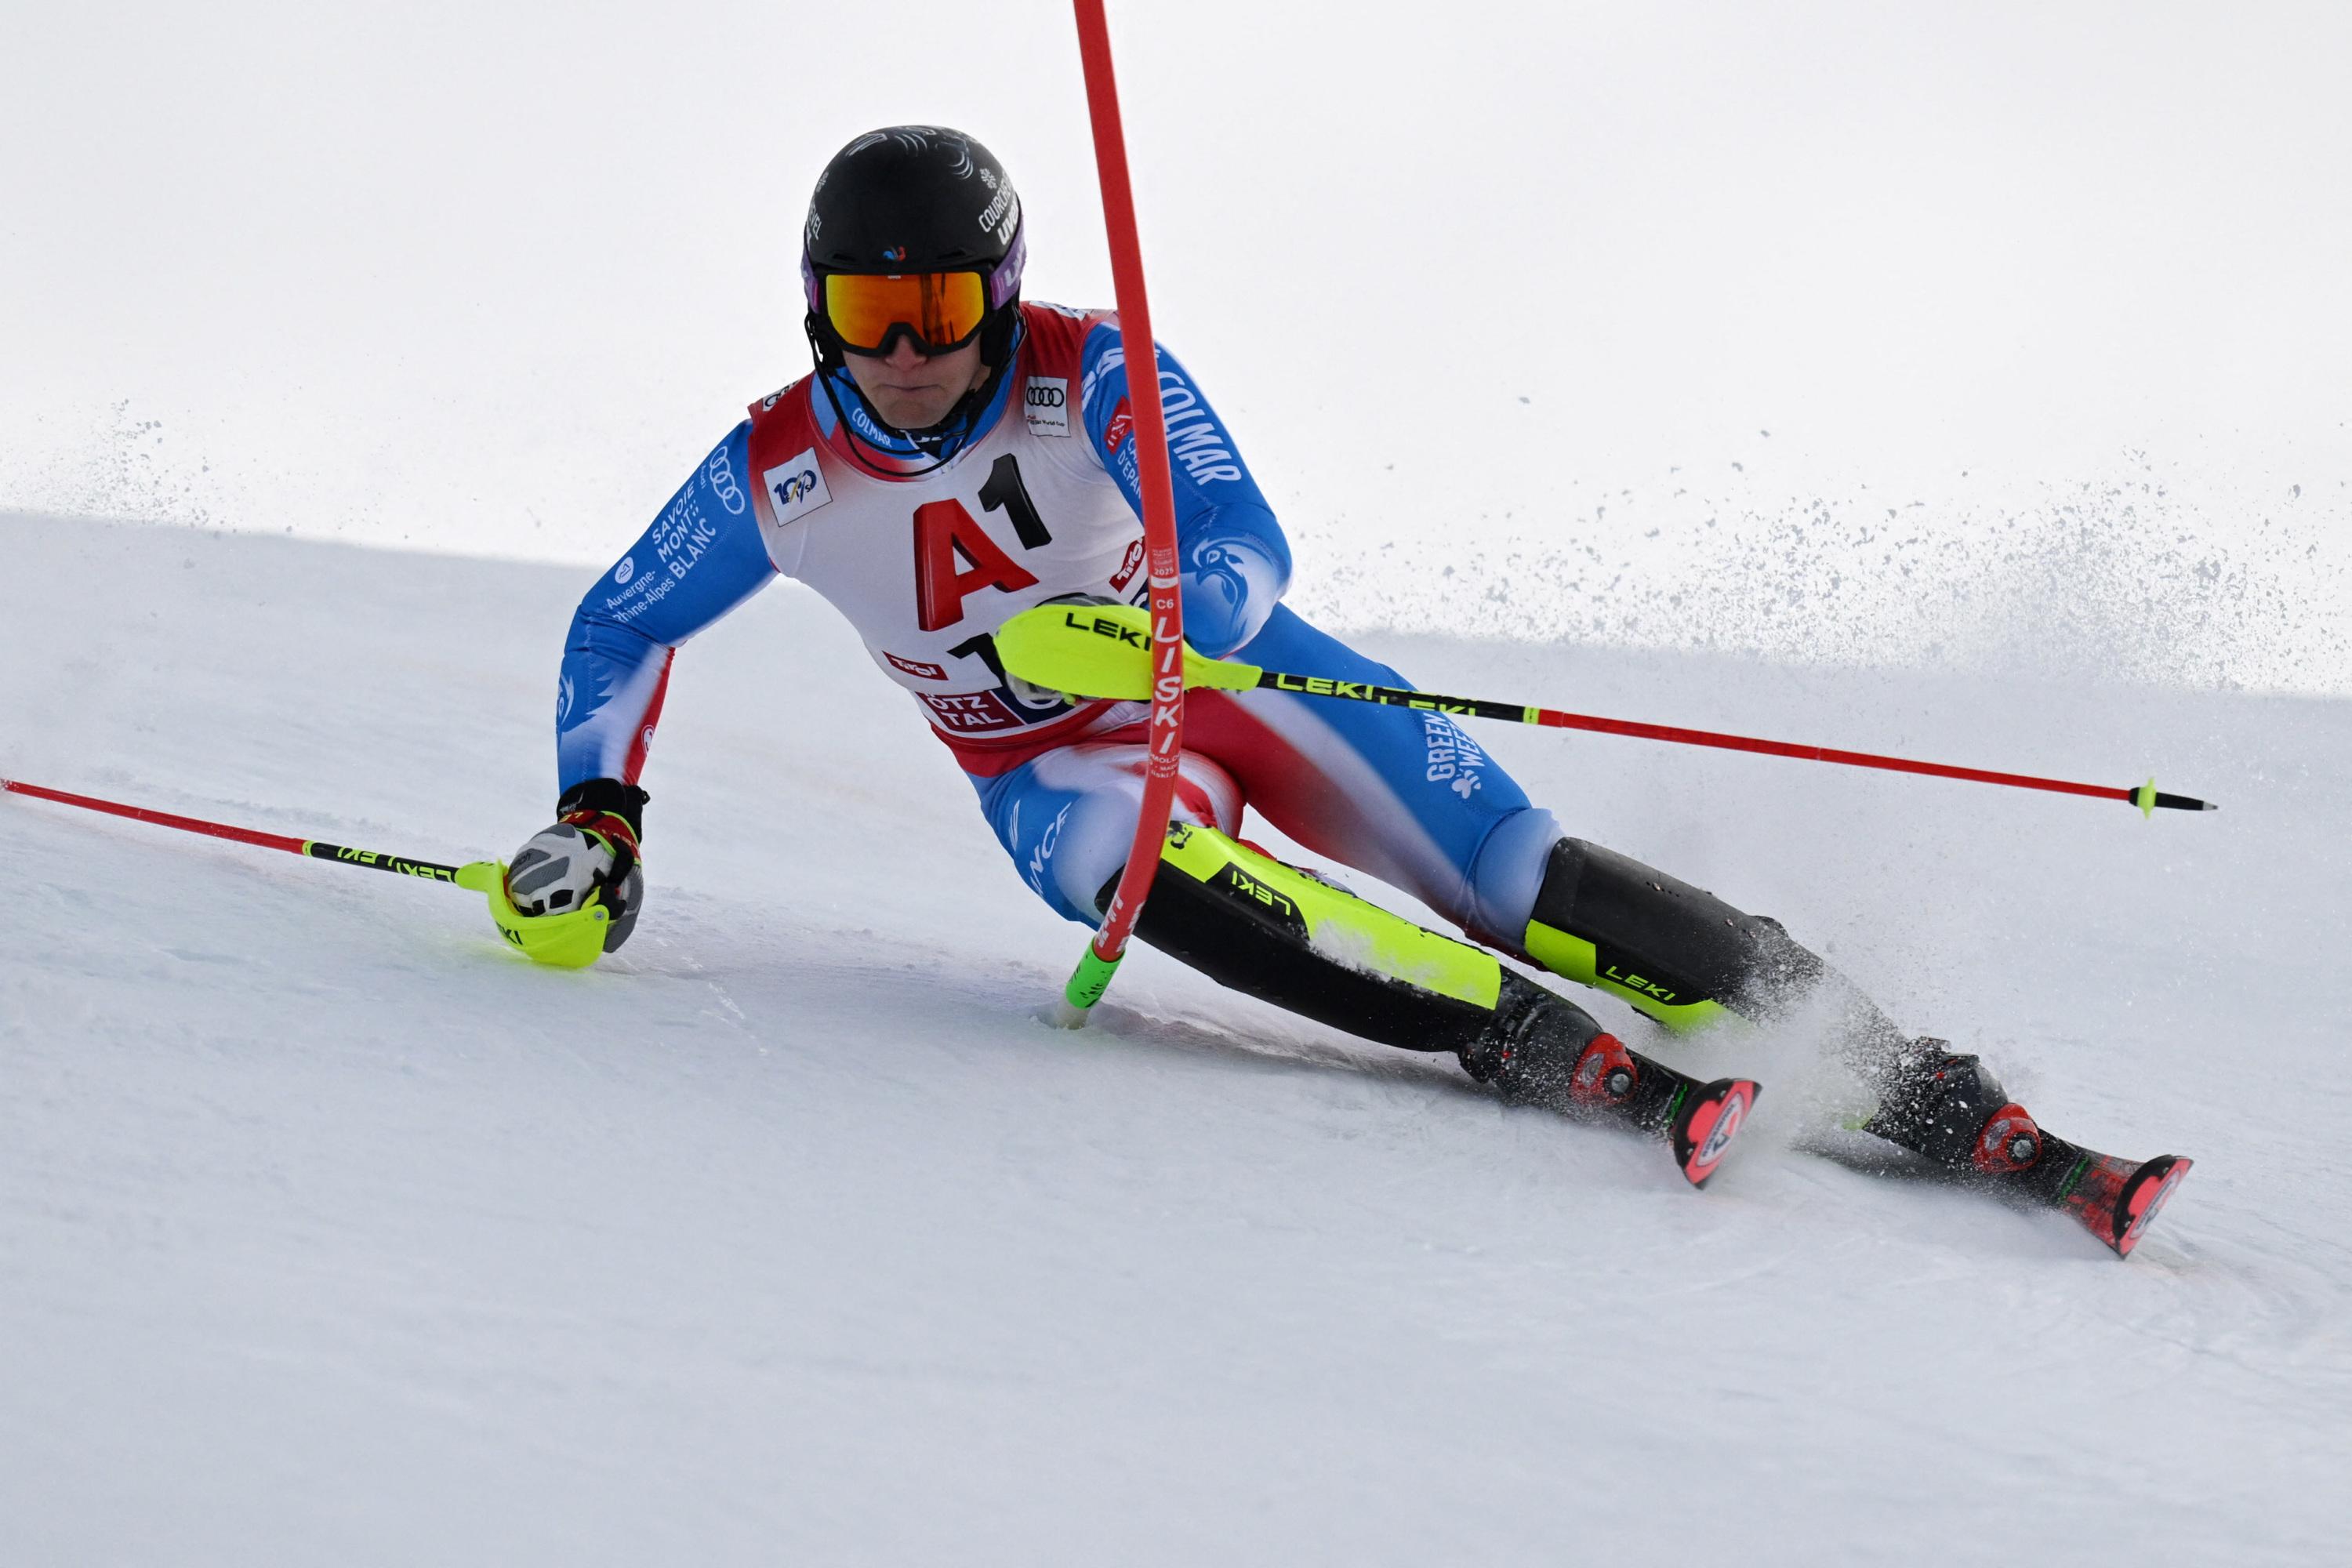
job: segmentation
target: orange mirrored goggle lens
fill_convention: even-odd
[[[828,274],[823,279],[826,320],[847,349],[881,353],[897,328],[908,328],[922,349],[938,352],[960,347],[980,331],[986,314],[985,285],[980,273],[962,271],[897,275]]]

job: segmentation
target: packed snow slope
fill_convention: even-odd
[[[2145,777],[2224,804],[2204,817],[1606,739],[1490,728],[1480,738],[1574,829],[1786,921],[1912,1024],[1982,1052],[2055,1131],[2119,1154],[2190,1153],[2198,1169],[2128,1264],[2061,1218],[1847,1165],[1809,1147],[1837,1093],[1801,1030],[1673,1044],[1594,997],[1600,1015],[1690,1070],[1759,1076],[1760,1116],[1708,1191],[1687,1190],[1659,1146],[1499,1105],[1450,1062],[1352,1043],[1139,953],[1084,1034],[1034,1019],[1082,943],[1022,888],[944,752],[816,599],[780,585],[683,652],[648,778],[651,898],[634,942],[589,973],[538,971],[503,948],[472,895],[5,797],[0,960],[0,1529],[9,1563],[1598,1562],[2335,1562],[2352,1418],[2352,1172],[2341,1019],[2352,705],[1976,674],[1795,669],[1683,654],[1391,637],[1371,645],[1428,687],[2120,784]],[[0,773],[292,835],[449,861],[507,853],[550,815],[553,668],[582,574],[265,538],[0,517]]]

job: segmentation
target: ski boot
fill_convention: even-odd
[[[1948,1041],[1923,1039],[1915,1042],[1915,1056],[1863,1130],[1918,1152],[1961,1176],[1979,1180],[2039,1205],[2064,1212],[2120,1257],[2127,1257],[2194,1162],[2167,1154],[2137,1164],[2086,1149],[2042,1131],[2023,1107],[2011,1100],[1979,1058],[1949,1051]]]
[[[1714,1173],[1760,1092],[1753,1080],[1724,1078],[1706,1084],[1629,1049],[1612,1035],[1594,1032],[1590,1016],[1513,973],[1506,972],[1494,1023],[1460,1053],[1466,1071],[1481,1081],[1494,1083],[1507,1100],[1539,1105],[1580,1119],[1614,1121],[1669,1140],[1678,1166],[1693,1185],[1702,1187]]]

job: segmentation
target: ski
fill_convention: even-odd
[[[2089,1150],[2037,1129],[2040,1152],[2031,1166],[2001,1174],[1938,1163],[1848,1122],[1835,1131],[1807,1136],[1798,1146],[1863,1174],[1958,1186],[1990,1195],[2015,1205],[2063,1212],[2120,1258],[2128,1258],[2192,1166],[2190,1158],[2168,1154],[2137,1163]]]
[[[2044,1132],[2042,1155],[2032,1169],[2011,1179],[2037,1204],[2064,1212],[2119,1257],[2127,1258],[2194,1164],[2189,1158],[2167,1154],[2137,1163],[2078,1146]]]
[[[1687,1079],[1670,1126],[1670,1138],[1678,1166],[1694,1187],[1703,1187],[1714,1174],[1735,1136],[1741,1129],[1760,1091],[1754,1080],[1723,1079],[1700,1086]]]
[[[1628,1052],[1639,1073],[1635,1089],[1622,1113],[1646,1131],[1665,1135],[1671,1145],[1677,1165],[1694,1187],[1703,1187],[1716,1173],[1761,1092],[1755,1080],[1726,1078],[1704,1083],[1654,1059]]]

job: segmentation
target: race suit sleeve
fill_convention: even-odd
[[[608,778],[635,784],[659,715],[671,661],[678,646],[732,610],[776,575],[750,500],[747,419],[716,447],[624,557],[591,588],[572,617],[561,669],[557,711],[559,794],[587,779]]]
[[[1223,658],[1255,637],[1288,584],[1292,563],[1285,535],[1222,422],[1175,357],[1158,348],[1158,372],[1169,437],[1186,640],[1204,654]],[[1142,502],[1125,358],[1117,325],[1100,321],[1088,331],[1082,348],[1081,412],[1091,447],[1140,517]]]

